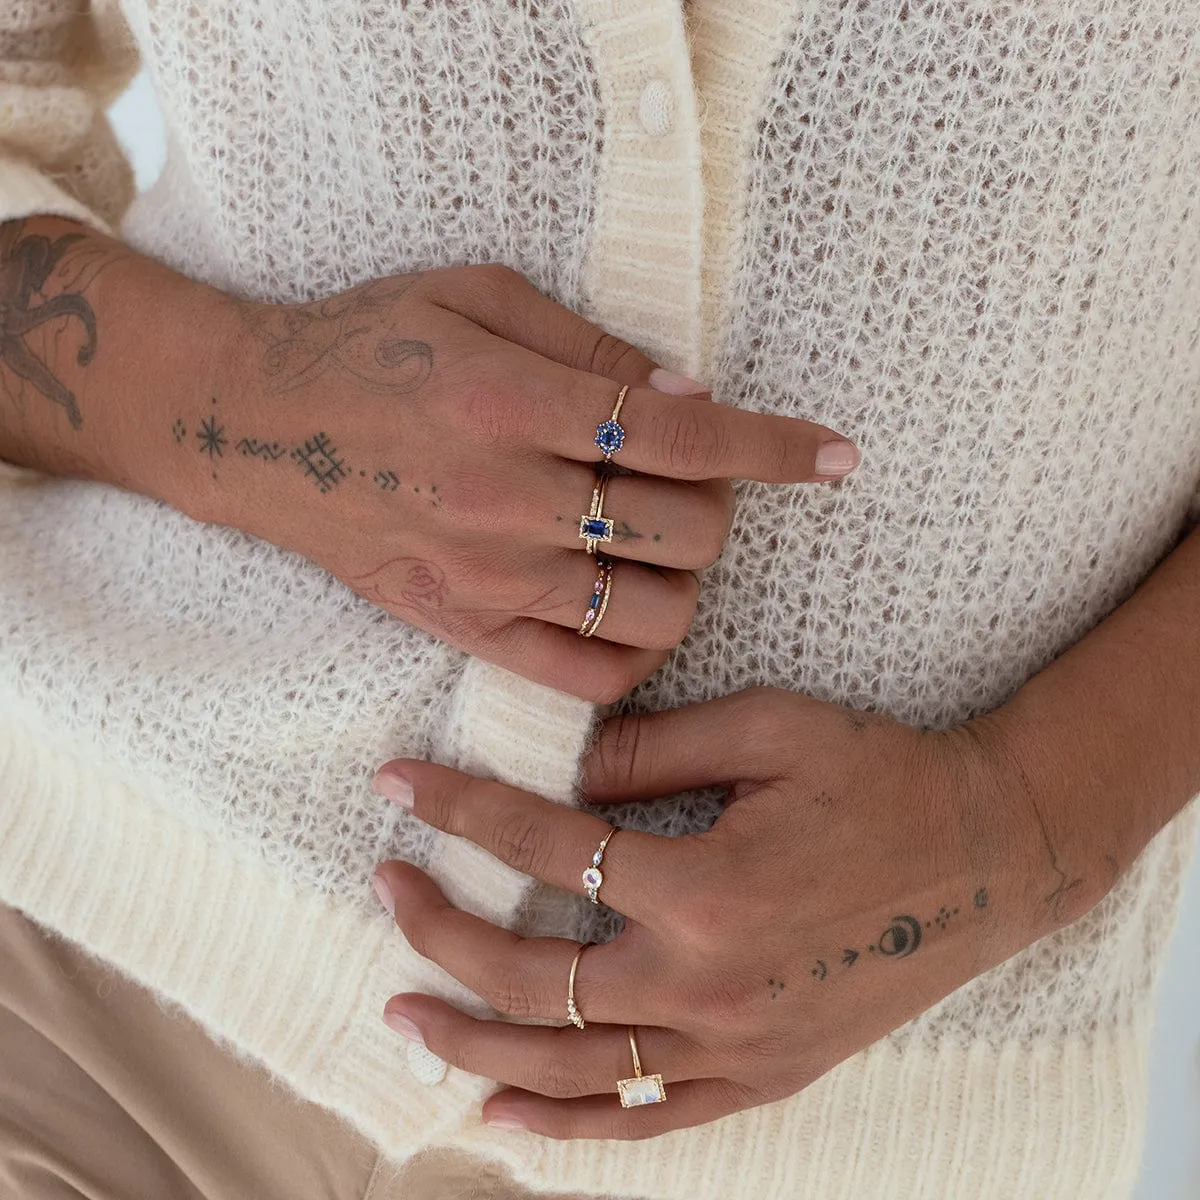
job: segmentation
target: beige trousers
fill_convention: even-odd
[[[294,1097],[261,1069],[239,1061],[220,1048],[189,1017],[162,1009],[153,995],[14,910],[0,904],[0,1197],[24,1200],[526,1200],[527,1194],[488,1166],[457,1153],[425,1154],[400,1167],[383,1161],[370,1144],[331,1113]],[[592,1197],[544,1197],[540,1200],[600,1200]]]

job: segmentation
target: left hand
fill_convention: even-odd
[[[600,899],[628,918],[616,940],[589,948],[579,961],[575,993],[587,1029],[477,1020],[426,994],[402,994],[388,1000],[384,1017],[456,1067],[513,1086],[488,1098],[482,1115],[490,1123],[559,1138],[642,1138],[697,1124],[788,1096],[1043,935],[1080,917],[1099,899],[1091,886],[1064,876],[1057,905],[1044,904],[1044,832],[988,719],[933,734],[791,693],[762,688],[682,710],[610,720],[587,766],[587,791],[593,803],[646,799],[714,785],[729,786],[729,805],[707,833],[667,839],[622,828],[607,845]],[[450,906],[432,880],[414,866],[394,861],[378,867],[398,924],[411,945],[509,1017],[565,1019],[568,973],[579,943],[557,938],[523,938]],[[581,894],[581,874],[610,825],[598,816],[431,764],[403,759],[382,767],[376,786],[396,799],[411,785],[417,816],[445,832],[469,838],[519,871]],[[627,1030],[636,1026],[643,1071],[664,1076],[667,1102],[623,1110],[614,1084],[633,1075]]]

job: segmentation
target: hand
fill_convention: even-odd
[[[708,394],[669,394],[698,388],[538,292],[521,274],[498,265],[441,269],[382,279],[320,302],[297,305],[228,304],[226,385],[206,394],[196,411],[171,413],[161,432],[193,477],[191,511],[304,553],[376,605],[484,659],[590,699],[611,701],[654,670],[688,630],[699,591],[694,571],[715,561],[733,516],[730,476],[785,483],[835,478],[856,461],[854,448],[820,425],[715,405]],[[621,383],[632,384],[619,417],[628,437],[615,462],[632,471],[612,478],[604,513],[615,520],[615,540],[600,549],[617,560],[609,606],[595,638],[577,636],[598,575],[579,535],[580,516],[588,511],[601,452],[593,442],[597,425],[609,418]],[[818,446],[831,442],[843,452],[842,464],[817,469]]]
[[[1045,897],[1045,838],[1027,798],[1009,776],[1004,741],[988,718],[944,733],[928,733],[786,692],[763,689],[682,710],[609,721],[587,767],[587,789],[595,803],[643,799],[727,783],[730,803],[707,833],[667,840],[622,828],[608,843],[600,898],[628,919],[618,938],[583,952],[574,989],[586,1030],[474,1020],[430,995],[402,994],[388,1000],[385,1019],[457,1067],[508,1085],[483,1106],[488,1122],[554,1137],[641,1138],[708,1121],[790,1095],[1039,937],[1079,917],[1099,899],[1087,884],[1063,876]],[[439,829],[468,838],[522,872],[579,894],[581,872],[611,825],[596,816],[430,764],[398,760],[382,767],[375,786]],[[564,1019],[568,974],[578,943],[559,938],[521,938],[449,906],[431,879],[410,864],[386,862],[375,875],[394,903],[395,920],[412,945],[509,1017]],[[664,1075],[667,1103],[622,1110],[614,1083],[633,1074],[626,1025],[636,1026],[644,1072]]]

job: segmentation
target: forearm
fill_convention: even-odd
[[[162,440],[168,429],[157,413],[168,398],[197,409],[200,396],[211,384],[216,351],[212,336],[219,294],[181,276],[86,225],[54,217],[34,217],[0,225],[0,458],[54,474],[97,479],[163,498],[181,508],[187,504],[166,464],[166,456],[153,450],[154,439]]]
[[[1046,903],[1057,912],[1076,912],[1105,893],[1153,837],[1200,789],[1200,530],[1193,530],[1141,585],[1135,594],[981,724],[996,733],[1028,803],[1040,852],[1045,852]]]

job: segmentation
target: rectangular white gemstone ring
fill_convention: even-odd
[[[664,1081],[661,1074],[652,1074],[621,1080],[617,1084],[620,1101],[624,1108],[664,1102],[666,1098]]]

